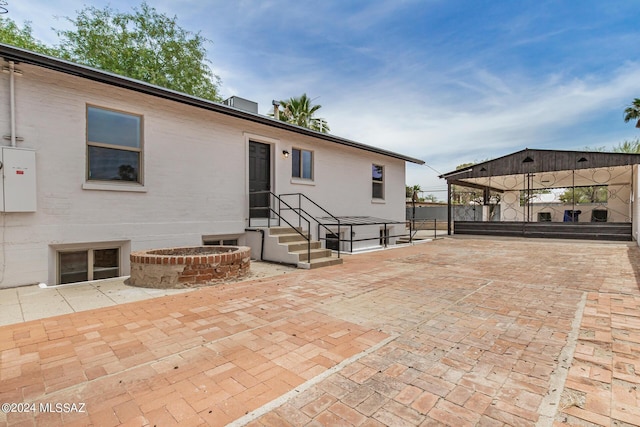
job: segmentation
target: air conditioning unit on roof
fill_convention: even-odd
[[[258,114],[258,104],[259,103],[235,96],[232,96],[224,101],[224,104],[229,106],[249,112],[253,113]]]

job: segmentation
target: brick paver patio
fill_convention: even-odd
[[[0,425],[206,425],[297,426],[450,425],[454,426],[547,425],[640,425],[640,290],[640,250],[636,245],[538,240],[445,239],[421,245],[347,257],[344,265],[204,289],[187,293],[0,327],[0,402],[21,404],[23,412],[0,413]]]

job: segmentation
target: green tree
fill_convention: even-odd
[[[21,28],[12,20],[8,18],[4,18],[0,17],[0,42],[6,44],[36,52],[56,56],[57,54],[56,49],[47,46],[43,43],[33,37],[31,24],[28,21],[24,23],[23,27]]]
[[[581,187],[567,188],[558,198],[564,203],[570,204],[591,203],[606,203],[608,199],[608,186],[589,186],[585,187]]]
[[[613,148],[613,152],[624,153],[640,153],[640,137],[630,141],[626,140]]]
[[[483,199],[483,191],[475,188],[467,187],[456,185],[451,185],[451,200],[452,204],[456,204],[465,205],[471,203],[480,203]],[[482,162],[468,162],[456,166],[456,171],[460,171],[468,168]]]
[[[624,121],[628,122],[631,120],[638,120],[636,126],[638,128],[640,128],[640,98],[635,98],[631,105],[623,111],[625,112]]]
[[[586,146],[584,149],[584,151],[589,152],[607,152],[607,147],[605,146],[592,147]]]
[[[322,106],[318,104],[312,106],[312,100],[304,93],[299,97],[293,97],[288,100],[281,100],[279,108],[279,120],[307,128],[324,133],[329,133],[330,129],[326,120],[322,118],[313,117],[314,115]]]
[[[178,26],[176,15],[172,18],[158,12],[144,1],[138,8],[133,8],[133,13],[124,13],[116,11],[107,6],[103,10],[90,5],[79,11],[76,18],[65,17],[76,28],[69,30],[55,30],[60,38],[59,52],[61,57],[68,60],[147,82],[152,84],[211,100],[220,101],[218,87],[220,83],[219,77],[214,74],[209,66],[204,45],[209,41],[198,33],[192,33]]]

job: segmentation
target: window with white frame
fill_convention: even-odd
[[[313,152],[308,150],[293,148],[292,151],[292,177],[302,179],[313,180]]]
[[[142,184],[142,116],[87,105],[87,180],[92,181],[121,181],[138,183]]]
[[[57,252],[58,266],[58,284],[64,284],[117,277],[120,276],[120,252],[119,248],[105,248],[103,249],[92,249],[62,250]]]
[[[375,164],[372,164],[372,199],[384,199],[384,166]]]

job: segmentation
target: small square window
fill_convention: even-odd
[[[59,252],[59,283],[62,284],[87,281],[89,276],[88,261],[88,253],[85,249],[84,251],[64,252]]]
[[[331,232],[327,232],[326,236],[325,247],[326,249],[330,249],[335,251],[339,251],[340,249],[340,237],[337,233]]]
[[[313,178],[313,151],[298,149],[294,148],[292,151],[292,178],[298,178],[312,180]]]
[[[107,249],[93,250],[93,280],[111,278],[119,276],[119,250],[115,248],[111,249]]]
[[[118,277],[120,276],[119,261],[119,256],[120,252],[119,248],[110,248],[108,249],[87,249],[72,251],[62,251],[58,252],[58,283],[63,284]]]

